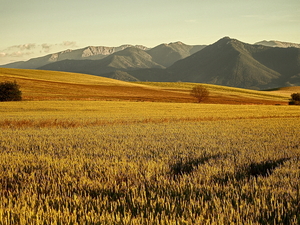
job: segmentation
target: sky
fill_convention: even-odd
[[[25,61],[31,58],[38,57],[68,49],[76,49],[88,46],[103,46],[116,47],[124,44],[141,45],[152,47],[165,43],[180,41],[189,45],[196,45],[211,44],[225,36],[231,37],[250,44],[264,40],[275,40],[296,43],[300,43],[300,0],[294,0],[105,0],[0,0],[0,65],[17,61]]]

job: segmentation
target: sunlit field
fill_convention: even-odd
[[[18,102],[0,103],[0,185],[0,224],[300,224],[300,194],[300,142],[299,138],[300,124],[300,107],[292,106],[258,105],[231,105],[213,104],[98,101],[24,101]]]
[[[189,103],[198,101],[190,95],[191,89],[198,84],[194,83],[174,82],[175,83],[159,82],[127,82],[101,77],[83,74],[51,71],[11,69],[0,68],[0,82],[7,81],[15,81],[20,85],[23,96],[23,100],[27,101],[62,100],[96,100],[131,101],[166,102]],[[269,91],[258,91],[215,85],[203,84],[210,92],[209,98],[205,100],[205,103],[212,104],[230,104],[247,105],[251,104],[266,105],[273,105],[278,104],[283,105],[287,105],[291,93],[300,91],[300,87],[290,87],[282,89]]]
[[[27,126],[38,126],[57,126],[64,123],[76,126],[93,125],[98,125],[110,123],[120,123],[124,124],[140,122],[161,122],[184,121],[199,121],[222,120],[240,119],[255,118],[259,119],[268,118],[293,118],[297,119],[300,115],[299,107],[286,106],[256,105],[233,105],[211,104],[179,103],[132,102],[112,101],[25,101],[21,102],[1,102],[1,111],[0,127]]]

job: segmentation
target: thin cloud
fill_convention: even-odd
[[[60,43],[45,43],[41,44],[37,43],[32,43],[22,44],[10,46],[4,49],[0,49],[0,65],[4,65],[4,64],[16,61],[25,60],[27,60],[33,57],[40,57],[46,54],[52,53],[53,52],[57,52],[65,50],[69,48],[74,48],[78,47],[76,42],[74,41],[64,41]]]
[[[33,43],[29,43],[27,44],[17,45],[11,46],[6,49],[10,50],[17,49],[21,51],[26,50],[31,50],[35,48],[36,46],[37,45]]]
[[[8,53],[4,52],[0,52],[0,56],[1,58],[8,57],[12,57],[17,58],[33,54],[35,52],[28,52],[17,51]]]
[[[76,45],[77,47],[76,42],[72,41],[62,41],[64,42],[60,45],[70,47],[76,47]]]
[[[14,52],[7,54],[6,55],[6,56],[17,57],[22,57],[26,55],[30,55],[34,53],[32,52],[28,52],[16,51],[18,52]]]
[[[45,43],[41,45],[43,51],[47,53],[51,50],[49,49],[53,46],[50,44]]]

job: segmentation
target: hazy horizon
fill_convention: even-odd
[[[177,0],[161,1],[155,0],[148,2],[143,0],[113,1],[98,1],[94,0],[84,1],[45,1],[29,0],[25,1],[17,0],[0,0],[1,5],[0,12],[0,22],[2,30],[0,40],[0,65],[12,62],[25,60],[68,49],[76,49],[88,46],[101,46],[116,47],[124,44],[141,45],[153,47],[162,43],[167,43],[179,41],[189,45],[197,45],[212,44],[224,36],[228,36],[250,44],[265,40],[275,40],[296,43],[300,43],[300,2],[296,0],[259,0],[248,1],[218,0],[209,1],[193,0]]]

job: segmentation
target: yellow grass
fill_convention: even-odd
[[[60,72],[52,71],[36,70],[20,69],[16,69],[0,68],[0,73],[2,77],[5,77],[13,79],[24,78],[32,80],[51,81],[59,83],[59,82],[64,83],[80,84],[91,85],[110,85],[131,86],[136,86],[136,85],[126,82],[111,79],[107,78],[89,75],[76,73]]]
[[[73,76],[54,72],[45,72],[43,76],[39,72],[28,71],[28,78],[24,71],[10,70],[20,73],[10,77],[20,83],[27,100],[19,102],[0,102],[0,224],[131,224],[296,224],[300,223],[299,211],[300,207],[300,138],[300,109],[296,106],[270,105],[248,105],[251,103],[274,104],[279,97],[273,94],[207,85],[215,97],[226,94],[227,101],[236,104],[197,104],[187,102],[192,100],[188,93],[191,84],[158,84],[163,87],[153,87],[149,85],[131,84],[100,78],[97,84],[84,75],[77,75],[81,83],[72,83],[58,75]],[[9,76],[0,69],[0,78],[6,80]],[[247,105],[236,105],[237,101],[246,101]],[[172,103],[151,101],[166,101],[172,99]],[[180,99],[184,103],[175,103]],[[52,74],[53,78],[46,78]],[[118,101],[106,101],[110,99]]]
[[[284,87],[272,90],[269,92],[277,93],[283,95],[287,95],[285,96],[291,97],[289,96],[293,93],[300,93],[300,86],[293,86],[291,87]]]
[[[176,121],[196,121],[219,120],[244,119],[251,118],[300,118],[299,107],[295,106],[276,106],[266,105],[262,106],[256,105],[233,105],[211,104],[179,103],[134,102],[106,101],[25,101],[21,102],[4,102],[0,103],[1,108],[0,111],[1,117],[0,122],[0,126],[11,126],[8,124],[22,124],[22,122],[31,126],[35,125],[48,123],[53,125],[61,123],[70,124],[74,127],[77,122],[80,126],[86,124],[92,124],[97,125],[107,123],[124,123],[151,122]]]
[[[179,82],[175,83],[141,82],[126,82],[100,77],[82,74],[50,71],[12,69],[0,68],[0,82],[5,81],[15,81],[20,85],[24,100],[118,100],[141,101],[170,102],[196,102],[197,100],[190,95],[190,90],[197,84],[193,83],[183,83]],[[204,103],[239,104],[287,104],[290,96],[290,92],[275,92],[257,91],[213,85],[203,84],[210,90],[210,96]]]
[[[214,224],[299,224],[300,187],[299,182],[300,145],[299,138],[299,108],[294,106],[223,105],[209,104],[136,102],[65,101],[18,102],[0,103],[0,181],[0,224]]]
[[[286,92],[274,91],[258,91],[239,88],[229,87],[216,85],[206,84],[201,84],[209,90],[212,96],[219,96],[217,97],[226,96],[230,96],[238,98],[253,98],[265,100],[279,100],[277,101],[287,100],[290,98],[290,94],[298,90],[299,92],[300,87],[285,88]],[[195,83],[173,82],[135,82],[135,83],[148,85],[151,86],[160,87],[166,90],[172,90],[177,91],[181,90],[183,92],[188,92],[195,86],[200,84]]]

